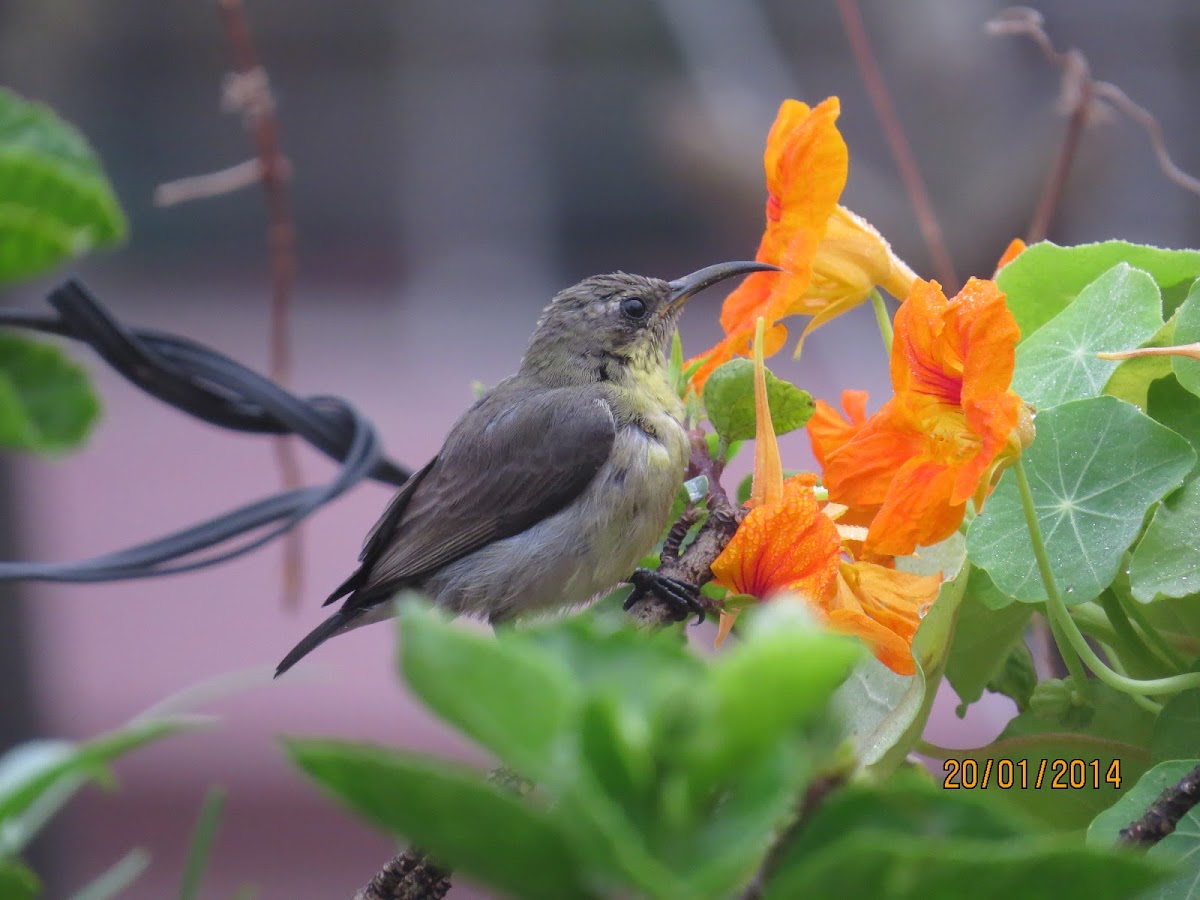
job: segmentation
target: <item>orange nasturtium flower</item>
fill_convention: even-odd
[[[866,554],[904,555],[948,537],[961,524],[968,498],[980,508],[1001,468],[1013,461],[1032,438],[1032,421],[1026,406],[1010,388],[1019,330],[995,282],[972,278],[954,299],[948,301],[936,282],[918,282],[896,314],[890,376],[895,394],[873,417],[865,418],[865,395],[849,391],[843,398],[848,420],[820,401],[808,432],[832,500],[872,519],[863,547]]]
[[[834,520],[845,510],[818,502],[814,491],[815,477],[809,473],[782,480],[778,449],[766,399],[761,319],[755,342],[756,462],[751,508],[730,542],[712,566],[716,583],[746,600],[769,600],[781,594],[803,597],[812,611],[833,630],[858,636],[868,642],[880,660],[898,674],[911,675],[916,671],[910,647],[920,621],[921,610],[935,600],[941,583],[940,576],[916,576],[873,563],[849,560],[843,546],[859,538],[856,528],[840,528]],[[718,643],[727,635],[738,613],[722,611]]]
[[[791,315],[813,316],[803,335],[865,300],[878,284],[896,297],[904,297],[917,278],[908,266],[893,254],[889,245],[870,224],[838,204],[848,173],[848,150],[835,124],[841,107],[835,96],[812,108],[796,100],[785,100],[768,135],[764,159],[768,191],[765,231],[755,259],[782,267],[784,273],[752,273],[726,298],[720,318],[726,337],[712,349],[690,361],[705,360],[691,378],[698,393],[713,370],[736,355],[748,355],[758,316],[766,319],[765,354],[771,356],[787,342],[787,328],[778,322]]]

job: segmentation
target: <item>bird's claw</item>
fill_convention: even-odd
[[[692,614],[696,615],[695,625],[703,623],[706,617],[706,609],[700,598],[698,588],[691,584],[672,578],[654,570],[639,568],[627,580],[634,588],[623,605],[624,610],[628,610],[647,595],[652,594],[670,606],[677,622],[683,620]]]

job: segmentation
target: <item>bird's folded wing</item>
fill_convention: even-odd
[[[593,391],[581,388],[548,389],[519,399],[501,387],[476,405],[456,424],[439,455],[414,477],[415,484],[402,490],[367,539],[359,572],[346,585],[354,590],[348,606],[369,605],[387,597],[406,582],[420,578],[488,544],[519,533],[565,507],[583,492],[609,457],[617,428],[608,404]]]

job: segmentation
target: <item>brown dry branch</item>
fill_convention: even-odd
[[[266,71],[261,64],[241,0],[218,0],[218,5],[233,53],[236,72],[225,80],[222,98],[222,108],[240,113],[247,131],[252,135],[260,168],[259,180],[263,186],[269,222],[268,233],[271,279],[271,306],[268,368],[272,379],[288,387],[292,380],[291,342],[289,332],[291,301],[296,268],[295,231],[287,184],[290,168],[281,150],[274,100]],[[303,590],[303,535],[298,526],[287,533],[283,541],[282,600],[286,608],[297,609]],[[282,436],[274,439],[275,456],[284,489],[301,487],[303,478],[295,443],[290,437]]]
[[[1143,815],[1119,832],[1119,843],[1128,846],[1149,847],[1174,832],[1179,822],[1194,808],[1200,804],[1200,766],[1197,766],[1175,785],[1163,791]]]
[[[922,236],[931,256],[935,272],[948,296],[957,291],[959,283],[945,239],[914,155],[891,99],[868,38],[856,0],[838,0],[837,5],[856,63],[914,209]]]
[[[218,0],[218,6],[234,59],[235,71],[226,77],[222,86],[221,109],[239,114],[245,128],[254,140],[256,158],[215,172],[180,179],[157,186],[154,197],[156,205],[165,206],[227,194],[260,182],[263,186],[268,216],[268,239],[271,280],[270,331],[267,372],[278,385],[290,386],[293,377],[289,328],[291,303],[296,267],[295,230],[287,184],[291,174],[291,167],[281,150],[274,100],[266,70],[261,64],[241,0]],[[282,601],[285,608],[297,610],[303,591],[303,537],[300,525],[283,536]],[[294,440],[287,435],[273,438],[274,455],[283,488],[289,490],[302,487],[303,477]]]
[[[743,514],[731,501],[719,483],[720,463],[710,457],[702,434],[696,430],[692,435],[692,452],[687,478],[706,475],[709,481],[708,518],[691,544],[681,553],[677,552],[682,537],[695,521],[696,511],[688,510],[677,525],[686,524],[672,548],[665,543],[660,572],[669,577],[699,586],[712,579],[711,566],[732,537]],[[449,873],[415,849],[408,849],[393,857],[374,877],[371,882],[356,893],[352,900],[441,900],[449,888]],[[674,607],[652,594],[629,609],[629,615],[642,627],[663,627],[677,620]],[[511,784],[511,776],[501,768],[490,774],[491,779]],[[529,784],[516,784],[514,789],[523,794],[528,792]],[[670,534],[675,534],[680,528],[673,527]]]
[[[1047,59],[1062,71],[1059,106],[1069,117],[1062,145],[1049,174],[1025,238],[1030,243],[1044,239],[1060,202],[1071,167],[1086,127],[1090,124],[1111,118],[1114,109],[1136,121],[1149,136],[1159,166],[1168,179],[1186,190],[1200,194],[1200,180],[1179,168],[1170,157],[1159,122],[1148,110],[1134,102],[1122,89],[1111,83],[1094,79],[1087,59],[1077,47],[1058,52],[1044,27],[1044,19],[1039,12],[1028,7],[1011,7],[987,23],[984,29],[993,36],[1023,36],[1034,41]]]

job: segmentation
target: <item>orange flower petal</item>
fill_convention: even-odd
[[[877,658],[893,671],[901,675],[914,675],[916,671],[915,663],[912,658],[911,645],[902,638],[860,612],[849,610],[836,610],[827,615],[827,623],[832,630],[859,637],[870,645]]]
[[[865,408],[868,397],[867,391],[843,390],[842,407],[846,414],[845,418],[825,402],[817,399],[814,412],[806,426],[814,456],[823,470],[829,455],[847,444],[861,429],[866,420]]]
[[[906,462],[895,474],[886,497],[869,528],[863,551],[868,553],[900,557],[912,553],[920,546],[928,546],[945,539],[959,527],[965,513],[965,503],[951,503],[950,498],[956,475],[954,468],[917,457]]]
[[[948,301],[936,282],[918,282],[896,314],[892,364],[894,397],[864,423],[849,422],[821,405],[809,428],[815,455],[821,461],[831,500],[859,512],[878,507],[863,548],[867,554],[904,555],[948,537],[961,523],[967,499],[986,496],[1001,456],[1010,462],[1027,442],[1022,425],[1023,403],[1010,389],[1019,330],[995,283],[972,278],[956,297]]]
[[[916,673],[911,653],[911,645],[920,623],[922,610],[936,599],[941,583],[941,576],[919,576],[867,562],[840,564],[836,595],[829,612],[830,626],[862,637],[871,644],[878,658],[898,674],[909,675]]]
[[[1010,243],[998,261],[993,279],[998,275],[1000,270],[1010,263],[1026,249],[1026,245],[1025,241],[1019,238],[1015,238]]]
[[[796,591],[814,599],[826,597],[832,589],[836,576],[840,541],[834,523],[822,513],[813,492],[811,479],[800,476],[789,479],[784,483],[782,500],[777,504],[758,506],[750,510],[732,539],[711,567],[717,583],[731,591],[764,599],[785,590]]]

